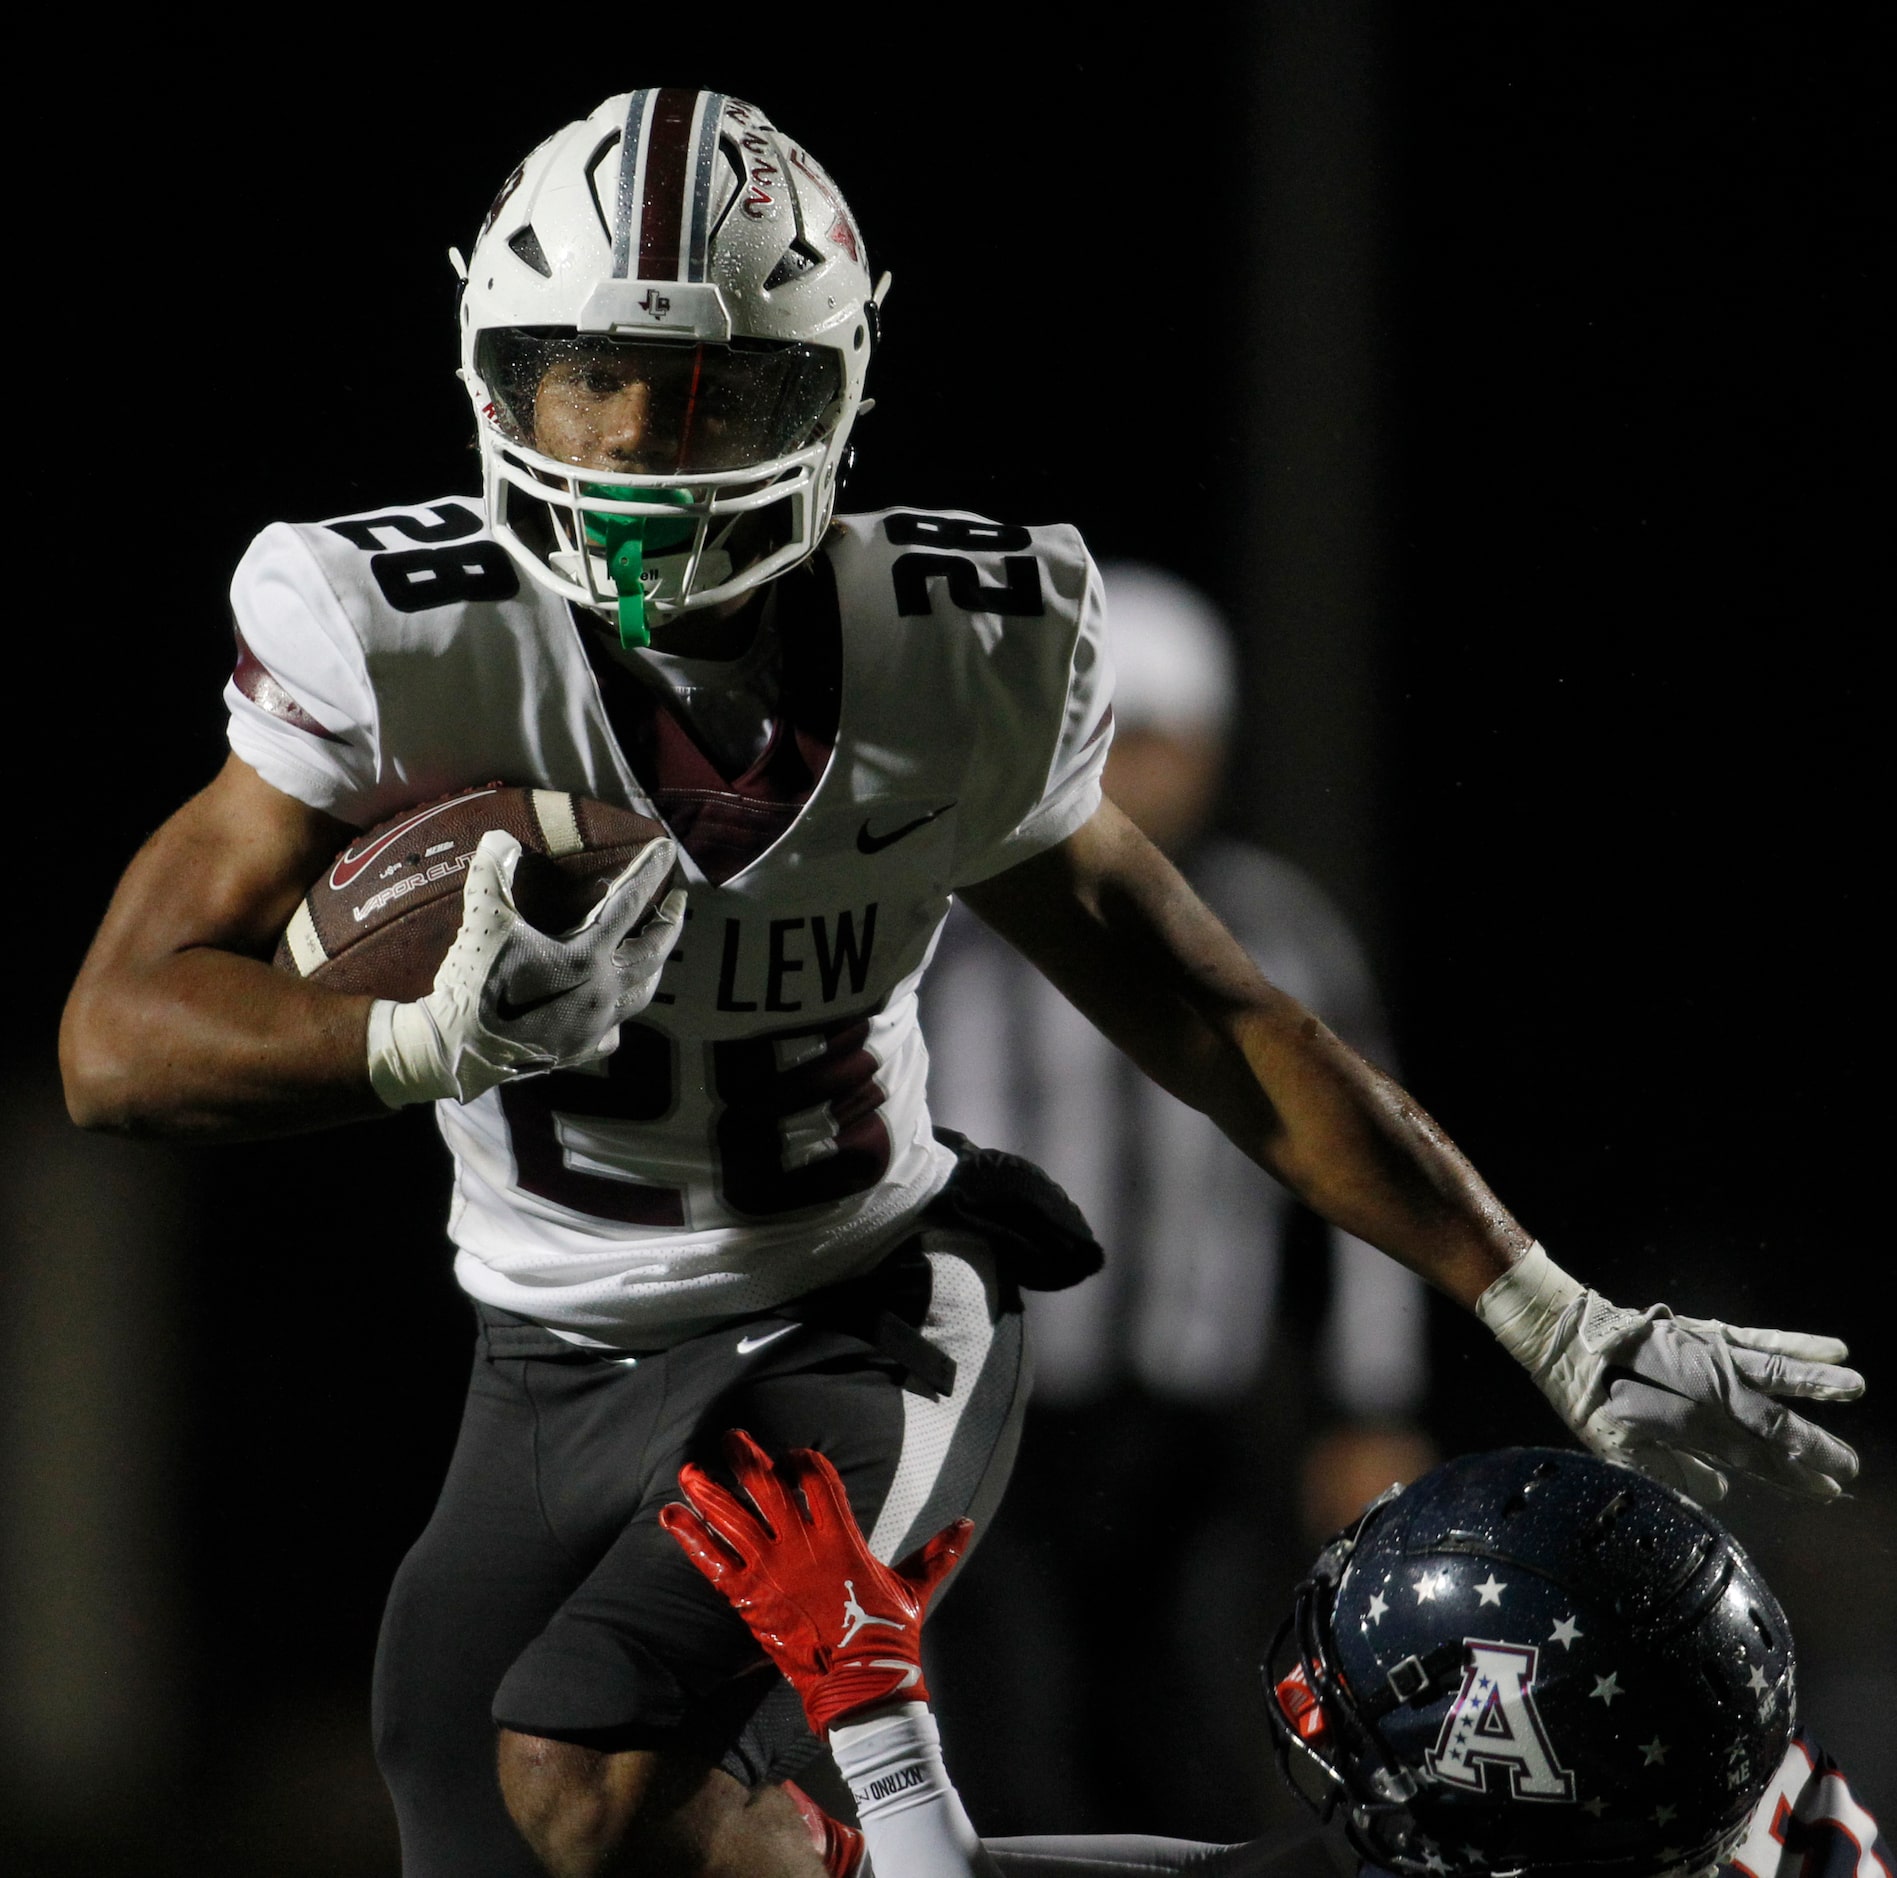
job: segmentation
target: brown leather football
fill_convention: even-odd
[[[667,832],[660,824],[629,810],[565,792],[494,784],[412,808],[361,834],[343,850],[298,906],[276,950],[275,965],[339,990],[407,1001],[425,995],[459,927],[465,869],[483,833],[502,829],[519,839],[524,849],[514,879],[516,904],[531,922],[547,933],[570,931],[602,896],[608,883],[647,842]]]

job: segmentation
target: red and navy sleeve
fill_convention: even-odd
[[[1737,1878],[1897,1878],[1892,1852],[1875,1818],[1851,1787],[1841,1767],[1806,1728],[1800,1727],[1755,1812],[1746,1836],[1723,1869]]]

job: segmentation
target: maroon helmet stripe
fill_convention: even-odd
[[[676,280],[681,278],[681,236],[686,225],[687,193],[695,181],[691,134],[698,93],[695,89],[669,87],[658,90],[653,102],[641,211],[638,265],[638,279]]]

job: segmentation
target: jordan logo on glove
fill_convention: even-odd
[[[900,1631],[905,1627],[899,1620],[873,1616],[864,1609],[856,1597],[853,1580],[845,1579],[844,1584],[846,1595],[844,1606],[845,1630],[837,1646],[840,1650],[850,1644],[861,1629],[873,1625],[880,1625]]]
[[[724,1439],[725,1458],[740,1492],[734,1493],[689,1462],[678,1473],[684,1501],[662,1507],[659,1520],[698,1570],[725,1596],[799,1696],[812,1730],[822,1739],[833,1726],[891,1703],[928,1701],[920,1660],[922,1623],[930,1598],[967,1548],[974,1530],[968,1519],[958,1519],[903,1561],[892,1565],[876,1557],[855,1518],[843,1481],[827,1458],[810,1449],[794,1449],[775,1463],[747,1434],[733,1430]],[[874,1615],[856,1595],[862,1584],[887,1615]],[[839,1641],[830,1642],[840,1601],[843,1621]],[[857,1641],[871,1627],[886,1633],[872,1641]]]

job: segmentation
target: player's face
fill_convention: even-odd
[[[533,441],[542,453],[580,468],[643,475],[714,473],[758,465],[809,440],[835,393],[838,377],[834,354],[802,348],[742,349],[717,345],[673,345],[578,338],[565,343],[543,368],[534,390]]]
[[[641,474],[669,468],[677,453],[675,437],[663,465],[654,461],[658,427],[654,420],[654,374],[630,358],[605,347],[594,353],[562,358],[552,363],[539,382],[534,401],[534,429],[537,445],[546,454],[581,467]]]

